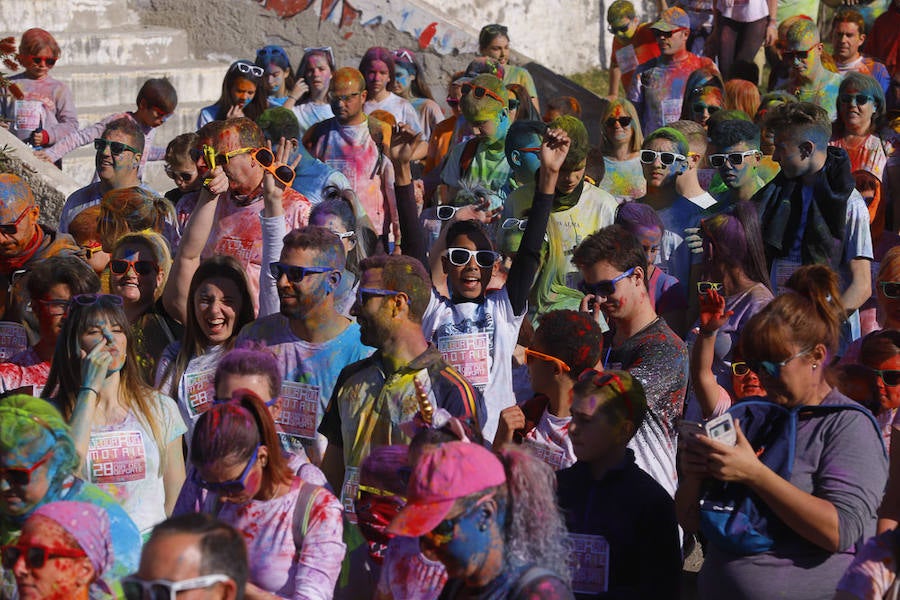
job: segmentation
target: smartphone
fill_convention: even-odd
[[[737,441],[733,418],[728,412],[705,423],[705,430],[708,437],[731,446],[735,446]]]
[[[685,439],[689,439],[696,436],[708,436],[703,424],[688,420],[680,420],[678,427],[679,436]]]

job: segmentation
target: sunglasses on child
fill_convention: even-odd
[[[748,374],[751,370],[749,366],[746,362],[741,361],[737,361],[732,363],[731,367],[732,373],[736,376],[744,376]]]
[[[50,57],[28,56],[29,60],[38,66],[45,65],[49,67],[53,67],[56,63],[58,59]]]
[[[222,574],[210,574],[175,582],[167,580],[158,580],[148,581],[141,579],[134,575],[123,578],[121,582],[125,600],[175,600],[180,592],[207,588],[216,584],[231,581],[229,576]]]
[[[652,150],[645,149],[640,151],[640,160],[642,164],[652,165],[658,160],[665,166],[672,166],[676,161],[685,161],[686,157],[680,154],[671,152],[659,152]]]
[[[474,256],[477,265],[482,268],[491,268],[499,258],[499,254],[491,250],[474,250],[458,247],[452,247],[446,249],[443,254],[453,266],[466,266]]]
[[[260,444],[257,444],[250,459],[241,474],[238,478],[222,482],[209,482],[201,478],[196,468],[192,472],[192,479],[195,484],[211,492],[221,495],[231,496],[241,494],[245,489],[245,482],[251,471],[258,460]]]
[[[98,152],[104,152],[108,146],[112,156],[116,156],[120,155],[127,150],[135,154],[141,154],[136,148],[118,141],[112,141],[101,138],[96,138],[93,143],[95,150]]]
[[[36,545],[15,544],[2,546],[2,564],[5,569],[10,570],[14,568],[20,557],[24,557],[26,566],[30,569],[39,569],[44,567],[48,559],[55,558],[82,558],[88,556],[83,550],[74,548],[59,548]]]
[[[167,176],[174,181],[181,181],[187,183],[197,176],[197,172],[177,172],[172,169],[169,165],[164,166],[164,170]]]
[[[0,233],[9,236],[13,236],[17,234],[19,225],[26,215],[32,208],[31,206],[27,206],[13,222],[4,224],[0,224]]]
[[[759,150],[750,150],[742,152],[736,152],[725,154],[712,154],[708,155],[707,159],[710,165],[714,168],[720,168],[724,166],[727,161],[731,166],[736,167],[742,165],[745,157],[759,155],[761,154]]]
[[[530,348],[525,348],[526,361],[533,358],[537,359],[555,364],[564,372],[569,372],[571,369],[564,361],[551,355],[534,350]]]
[[[126,274],[130,267],[138,276],[145,276],[159,272],[159,266],[155,261],[145,260],[130,261],[123,259],[112,259],[109,264],[110,271],[114,274],[119,275]]]
[[[280,262],[273,262],[269,264],[270,273],[277,282],[282,276],[286,276],[289,282],[297,284],[301,282],[309,274],[323,273],[333,271],[333,267],[318,266],[308,267],[291,265]]]
[[[696,283],[699,295],[704,295],[711,290],[720,291],[722,287],[722,283],[718,282],[700,281]]]
[[[881,288],[883,294],[886,298],[895,299],[900,298],[900,282],[881,281],[879,284]]]
[[[606,127],[610,128],[610,129],[614,128],[617,123],[623,129],[628,128],[632,123],[633,119],[629,116],[621,116],[617,118],[613,117],[608,118],[605,122]]]
[[[297,173],[289,166],[284,164],[277,164],[274,155],[271,150],[265,147],[261,147],[251,151],[251,157],[255,159],[266,171],[270,173],[279,181],[286,186],[291,186]]]
[[[618,35],[623,34],[628,31],[632,24],[626,24],[618,27],[611,26],[610,24],[607,28],[609,32],[614,35]]]
[[[53,447],[44,454],[45,455],[30,467],[0,467],[0,480],[5,480],[10,486],[24,487],[29,485],[32,473],[39,468],[49,460],[53,453]]]
[[[579,284],[579,288],[584,294],[589,295],[600,296],[608,298],[614,294],[616,289],[616,284],[620,281],[632,275],[636,267],[633,267],[614,278],[609,280],[604,280],[591,284],[583,281]]]
[[[462,95],[465,96],[471,92],[476,99],[481,99],[486,95],[504,104],[506,103],[498,94],[482,86],[476,85],[470,83],[466,83],[461,86]]]

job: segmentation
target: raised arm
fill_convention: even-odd
[[[162,295],[163,304],[168,313],[177,320],[184,323],[186,319],[188,307],[188,292],[191,280],[200,263],[201,254],[211,233],[220,195],[228,190],[229,181],[220,165],[212,172],[210,182],[201,189],[196,206],[184,228],[183,236],[174,260],[167,283]]]
[[[700,296],[700,328],[699,334],[693,346],[690,364],[691,376],[694,386],[694,391],[699,403],[704,418],[708,418],[716,412],[720,399],[728,396],[727,392],[718,383],[712,369],[714,359],[717,331],[727,322],[733,311],[725,311],[725,298],[712,289],[705,294]]]

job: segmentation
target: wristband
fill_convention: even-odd
[[[88,386],[81,386],[79,389],[79,394],[84,391],[90,391],[94,393],[98,398],[99,396],[99,392],[95,389]]]

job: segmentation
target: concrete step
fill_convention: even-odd
[[[100,69],[71,66],[58,66],[53,72],[54,77],[67,83],[73,91],[77,106],[86,105],[122,105],[133,106],[140,86],[149,78],[167,77],[175,87],[181,102],[206,102],[204,106],[212,103],[219,98],[223,79],[229,64],[193,60],[157,66],[149,65],[144,68],[129,65],[107,66]]]
[[[180,102],[174,114],[158,129],[155,145],[166,145],[161,140],[165,139],[167,141],[182,133],[196,131],[196,121],[201,109],[213,103],[217,97],[208,101],[194,102]],[[119,112],[134,111],[136,107],[132,98],[131,104],[124,104],[104,106],[80,106],[78,113],[80,126],[85,127],[102,119],[110,114]]]
[[[0,12],[0,32],[12,32],[1,36],[14,35],[17,39],[27,28],[40,27],[52,32],[71,31],[94,31],[105,28],[114,28],[139,24],[139,14],[128,8],[128,3],[121,0],[3,0]]]
[[[180,63],[191,57],[186,31],[177,29],[136,25],[127,25],[110,29],[96,29],[91,32],[77,31],[67,31],[54,34],[61,48],[59,67],[81,65],[89,65],[100,70],[108,66],[129,66],[133,68],[157,68],[161,65]],[[0,32],[11,31],[10,33],[0,33],[0,37],[11,35],[20,36],[22,31],[0,28]],[[3,0],[3,12],[7,0]]]

